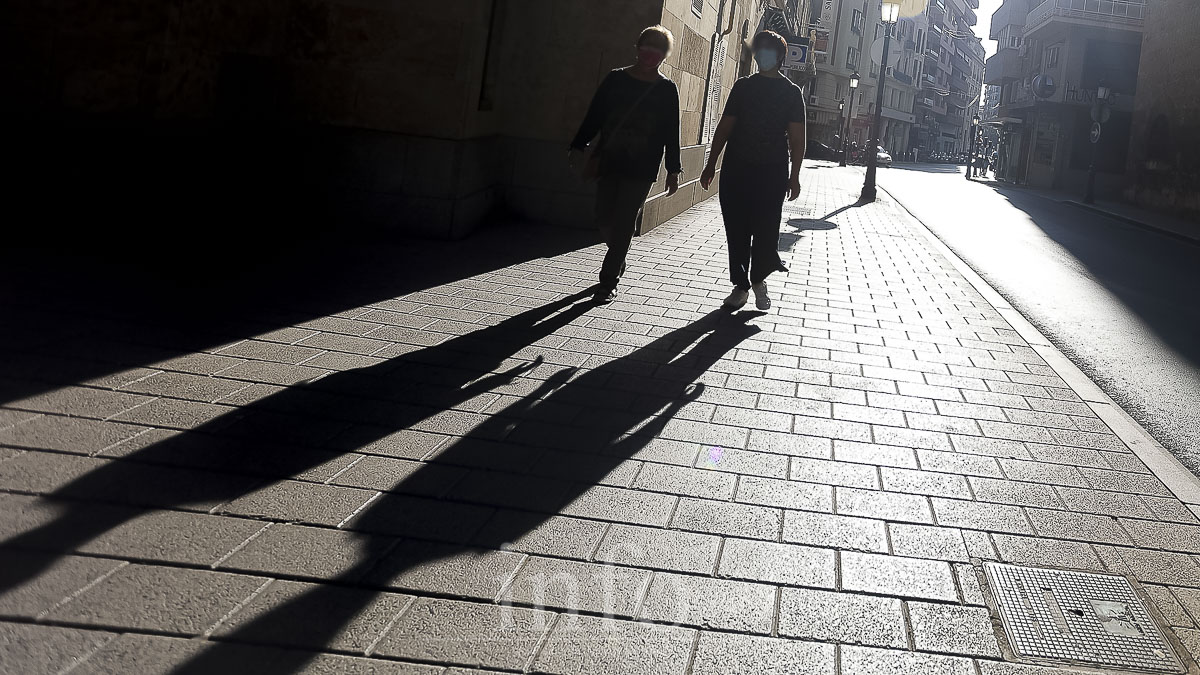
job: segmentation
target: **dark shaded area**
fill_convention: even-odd
[[[144,512],[126,507],[175,508],[203,502],[224,502],[247,494],[268,482],[294,477],[338,456],[420,425],[451,408],[468,408],[476,396],[515,384],[522,397],[435,453],[433,458],[359,513],[346,527],[362,534],[363,562],[312,591],[275,608],[224,638],[231,642],[325,645],[373,599],[373,593],[346,594],[346,584],[381,590],[394,575],[428,561],[512,542],[564,507],[655,438],[682,407],[702,394],[703,385],[695,383],[719,358],[758,330],[746,321],[759,314],[714,312],[586,372],[513,357],[519,352],[584,315],[591,306],[580,293],[522,313],[490,326],[367,368],[345,371],[268,396],[192,430],[148,445],[71,482],[47,497],[64,509],[57,518],[0,545],[65,554]],[[50,560],[30,560],[0,570],[0,589],[10,589],[37,575]],[[211,673],[229,656],[220,642],[177,671],[183,673]],[[261,672],[288,673],[301,669],[316,653],[296,651],[284,653]],[[446,495],[445,466],[478,469]],[[539,463],[543,451],[569,454],[566,461]],[[508,518],[492,518],[496,507],[508,508]],[[407,538],[393,550],[396,536]]]
[[[50,150],[39,155],[45,164],[21,175],[16,201],[39,205],[8,225],[12,235],[0,253],[0,371],[13,380],[0,379],[0,402],[249,337],[273,329],[532,260],[582,248],[595,242],[592,231],[533,226],[504,220],[461,242],[418,240],[387,231],[347,226],[322,206],[321,197],[251,161],[220,162],[221,153],[231,149],[202,135],[164,140],[161,161],[153,161],[153,139],[141,133],[80,134],[74,141],[91,145],[71,149],[72,164],[50,167],[63,157]],[[280,135],[242,137],[255,145],[253,154],[291,156]],[[193,171],[177,174],[185,159],[194,160]],[[38,185],[37,176],[56,176],[52,183]]]

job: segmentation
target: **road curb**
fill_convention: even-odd
[[[1200,516],[1200,480],[1178,461],[1167,449],[1162,446],[1024,317],[917,217],[889,192],[879,188],[889,199],[910,216],[933,249],[945,257],[951,264],[1003,317],[1010,325],[1048,364],[1067,384],[1178,499]]]

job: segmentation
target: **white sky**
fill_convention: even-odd
[[[981,38],[988,58],[995,53],[996,47],[996,43],[988,38],[990,22],[992,13],[1000,6],[1002,0],[980,0],[980,7],[976,11],[978,18],[978,22],[974,29],[975,34]]]

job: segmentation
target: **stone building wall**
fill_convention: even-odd
[[[1142,46],[1129,152],[1127,198],[1140,205],[1173,213],[1200,223],[1200,90],[1192,84],[1200,80],[1200,61],[1195,52],[1194,28],[1200,24],[1200,4],[1192,0],[1159,0],[1148,4]]]
[[[680,88],[685,175],[680,193],[666,200],[661,175],[644,222],[646,230],[706,196],[695,184],[705,158],[700,133],[713,32],[734,13],[720,103],[736,77],[742,24],[757,27],[759,0],[708,0],[698,17],[690,0],[447,0],[443,2],[334,0],[112,0],[101,3],[19,2],[6,8],[0,31],[7,57],[0,60],[0,117],[24,129],[25,162],[59,174],[59,183],[104,176],[115,203],[148,191],[180,201],[214,201],[214,195],[237,193],[220,213],[251,213],[244,205],[259,184],[263,211],[293,199],[327,211],[345,222],[452,237],[465,235],[488,214],[504,208],[523,218],[574,226],[590,225],[593,188],[565,172],[565,150],[599,82],[609,70],[632,62],[636,36],[643,27],[662,21],[677,35],[677,46],[663,70]]]

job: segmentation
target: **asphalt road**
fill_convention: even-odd
[[[952,165],[899,165],[879,170],[879,184],[927,226],[1195,474],[1200,475],[1200,244],[1190,244],[1023,189],[968,182]]]

